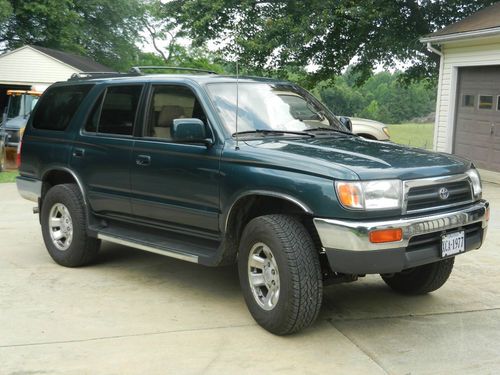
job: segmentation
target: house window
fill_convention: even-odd
[[[479,109],[487,110],[491,110],[493,107],[493,96],[491,95],[480,95],[479,98]]]
[[[470,94],[464,94],[462,97],[462,107],[474,107],[474,102],[475,96]]]

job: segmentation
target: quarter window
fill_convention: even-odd
[[[133,131],[136,120],[138,106],[142,90],[142,86],[133,85],[135,86],[114,86],[108,87],[105,93],[100,96],[89,115],[85,127],[85,131],[107,134],[125,135],[129,136],[133,135]]]
[[[493,96],[489,95],[480,95],[479,98],[479,109],[489,110],[493,108]]]
[[[62,131],[66,129],[79,106],[92,87],[94,86],[88,84],[84,85],[62,86],[49,88],[42,96],[38,107],[34,114],[32,125],[35,128],[40,129]]]
[[[462,107],[474,107],[474,102],[475,96],[470,94],[464,94],[462,97]]]

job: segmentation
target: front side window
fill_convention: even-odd
[[[47,90],[40,99],[40,104],[34,114],[32,124],[35,129],[55,130],[62,131],[66,129],[79,106],[92,87],[94,85],[86,84],[85,85],[65,86],[52,87]]]
[[[208,127],[206,116],[198,100],[191,89],[185,86],[169,85],[160,85],[152,87],[153,89],[148,116],[148,122],[144,136],[172,140],[171,131],[173,124],[173,120],[183,118],[196,118],[202,120]]]
[[[89,132],[107,134],[124,135],[129,136],[133,135],[133,131],[136,120],[138,106],[142,90],[142,86],[135,85],[133,86],[112,86],[107,88],[105,92],[101,95],[94,105],[87,119],[85,126],[85,130]]]
[[[287,84],[252,82],[238,83],[238,99],[236,82],[229,83],[216,83],[207,85],[208,91],[223,121],[225,127],[232,133],[236,132],[236,113],[238,113],[238,132],[259,130],[280,131],[306,131],[317,128],[332,128],[332,130],[346,130],[329,110],[305,91],[291,84]]]

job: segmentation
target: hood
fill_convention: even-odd
[[[350,119],[353,126],[358,125],[370,126],[378,128],[381,130],[385,127],[388,126],[378,121],[368,119],[352,117]]]
[[[471,167],[471,162],[453,155],[428,151],[422,149],[403,146],[388,142],[383,142],[365,139],[361,137],[339,135],[332,137],[301,138],[275,138],[246,141],[247,146],[260,150],[259,154],[265,154],[266,159],[275,162],[279,160],[289,169],[294,167],[315,174],[319,172],[323,175],[333,178],[348,177],[356,180],[356,174],[359,179],[385,179],[389,178],[410,179],[422,178],[462,173]],[[353,173],[345,173],[349,171]]]

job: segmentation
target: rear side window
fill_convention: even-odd
[[[133,130],[136,119],[137,110],[142,90],[142,86],[133,85],[135,86],[114,86],[108,87],[105,93],[98,99],[89,115],[85,128],[86,131],[91,132],[107,134],[125,135],[132,136]]]
[[[32,126],[38,129],[62,131],[66,129],[82,101],[93,86],[88,84],[86,85],[64,86],[49,88],[45,94],[41,97],[39,105],[33,116]]]

